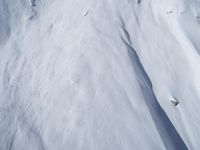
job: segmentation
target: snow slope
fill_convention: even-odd
[[[0,150],[134,150],[198,150],[200,146],[200,121],[199,117],[200,111],[200,41],[200,0],[194,0],[59,0],[0,0]],[[170,103],[171,99],[180,102],[176,107]]]

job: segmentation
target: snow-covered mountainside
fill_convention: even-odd
[[[187,150],[200,150],[200,145],[200,22],[200,0],[0,0],[0,150]]]

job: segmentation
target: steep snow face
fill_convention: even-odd
[[[165,150],[178,150],[193,149],[198,150],[200,146],[200,121],[199,117],[200,111],[200,57],[200,0],[83,0],[0,0],[0,137],[0,150],[66,150],[130,150],[134,149]]]

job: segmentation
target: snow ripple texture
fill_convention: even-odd
[[[188,150],[200,150],[200,145],[200,46],[200,0],[194,0],[0,0],[0,150]]]

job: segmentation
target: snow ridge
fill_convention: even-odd
[[[93,150],[130,150],[134,149],[165,150],[182,150],[191,149],[198,150],[200,146],[200,121],[199,116],[200,82],[199,78],[200,74],[200,61],[199,57],[200,47],[199,41],[200,37],[199,15],[200,9],[200,0],[166,0],[162,1],[156,0],[81,0],[40,0],[0,0],[0,134],[0,150],[7,150]],[[173,106],[171,100],[175,100],[179,103]]]

